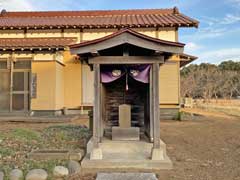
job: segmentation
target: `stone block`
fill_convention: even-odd
[[[23,178],[23,171],[19,169],[15,169],[11,171],[9,177],[10,180],[22,180]]]
[[[29,171],[26,176],[26,180],[47,180],[48,175],[46,171],[42,169],[34,169],[30,171]]]
[[[68,166],[69,174],[74,174],[82,172],[81,171],[81,167],[79,163],[79,162],[71,160],[70,162],[69,160]]]
[[[121,140],[119,141],[123,140],[127,141],[129,140],[136,141],[140,140],[140,128],[136,127],[125,128],[117,127],[112,127],[112,140]]]
[[[157,178],[155,174],[153,173],[98,173],[97,176],[96,180],[157,180]]]
[[[60,166],[56,166],[53,170],[53,174],[54,178],[63,178],[68,176],[69,175],[69,171],[66,167]]]
[[[80,153],[74,152],[76,153],[70,152],[69,155],[69,159],[71,160],[75,160],[80,161],[82,158],[82,154],[85,154],[83,153],[82,153],[78,152]]]
[[[131,126],[131,106],[126,104],[123,104],[119,106],[119,127],[126,128],[132,127]]]

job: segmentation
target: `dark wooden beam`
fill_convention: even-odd
[[[164,52],[160,51],[155,51],[154,55],[156,56],[160,56],[164,54]]]
[[[99,56],[99,55],[98,51],[92,51],[91,54],[94,58],[95,57]]]
[[[127,43],[123,48],[123,56],[129,56],[129,45]]]
[[[143,64],[164,63],[164,57],[162,56],[96,56],[98,57],[93,57],[89,59],[89,64]]]

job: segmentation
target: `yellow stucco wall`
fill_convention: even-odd
[[[174,28],[161,28],[159,29],[158,30],[158,38],[169,41],[173,41],[177,42],[178,40],[178,31]]]
[[[64,73],[64,66],[62,64],[55,62],[56,76],[55,94],[55,110],[57,110],[61,109],[65,106],[64,101],[65,103],[65,99],[64,94],[65,96],[64,89],[65,91],[64,86],[65,88],[64,83],[65,85],[64,76],[65,76]]]
[[[22,30],[0,30],[0,38],[24,38],[24,31]]]
[[[82,38],[82,33],[80,29],[65,29],[63,35],[63,37],[76,37],[77,39],[77,41],[75,42],[79,43],[80,43],[80,42]]]
[[[179,103],[179,62],[174,61],[170,61],[160,66],[160,70],[159,74],[160,80],[160,89],[159,87],[160,99],[159,97],[160,104],[169,105],[169,104],[178,105]]]
[[[33,60],[32,65],[32,73],[36,73],[37,75],[37,98],[31,100],[31,109],[34,110],[55,110],[56,106],[56,101],[55,103],[56,95],[56,66],[54,61],[52,62],[34,62]]]
[[[116,29],[103,29],[105,30],[99,29],[88,29],[90,30],[85,30],[83,31],[82,40],[85,41],[92,40],[106,36],[111,34],[116,31],[118,30]]]
[[[63,70],[64,66],[55,61],[32,61],[32,73],[35,73],[37,76],[37,97],[32,99],[31,102],[31,109],[34,110],[59,110],[63,108],[64,106],[64,72]]]
[[[64,65],[65,63],[64,72],[64,100],[65,102],[64,107],[76,109],[74,108],[78,108],[81,105],[82,101],[81,102],[82,90],[82,82],[81,75],[82,77],[81,70],[81,63],[72,56],[71,55],[69,51],[65,51],[67,52],[64,52]]]
[[[61,34],[61,30],[28,30],[26,34],[26,37],[29,38],[44,37],[59,37],[63,36]]]

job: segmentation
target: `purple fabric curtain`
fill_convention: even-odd
[[[120,78],[126,74],[130,76],[137,81],[144,83],[149,83],[149,74],[151,66],[152,65],[133,65],[127,66],[123,65],[125,66],[105,66],[101,68],[101,82],[104,83],[109,83],[114,81]]]
[[[112,71],[108,71],[102,72],[101,70],[101,82],[104,83],[110,83],[122,77],[125,73],[121,73],[121,75],[119,76],[113,76]]]
[[[144,83],[149,83],[149,74],[151,66],[149,65],[139,65],[131,67],[130,66],[130,71],[129,75],[137,81]]]
[[[109,65],[101,67],[101,82],[104,83],[110,83],[120,78],[126,73],[124,68],[121,66],[110,66]]]

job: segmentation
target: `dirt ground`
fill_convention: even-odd
[[[193,121],[183,121],[179,122],[175,121],[161,121],[161,138],[167,143],[167,152],[174,165],[174,169],[169,171],[161,171],[159,176],[161,180],[234,180],[240,180],[240,119],[223,115],[216,116],[212,116],[210,112],[205,114],[202,110],[199,114],[206,115],[205,117],[201,117],[197,120]],[[195,113],[200,111],[195,109]]]
[[[195,109],[191,112],[204,115],[192,121],[171,121],[161,120],[161,138],[167,145],[167,152],[174,165],[174,170],[164,170],[159,172],[159,180],[240,180],[240,118],[223,115],[216,115]],[[8,131],[11,129],[25,127],[37,130],[48,127],[53,124],[41,124],[1,123],[0,128],[0,132],[4,131]],[[75,124],[86,124],[86,120],[73,123]],[[81,178],[86,180],[95,178],[89,177]]]

